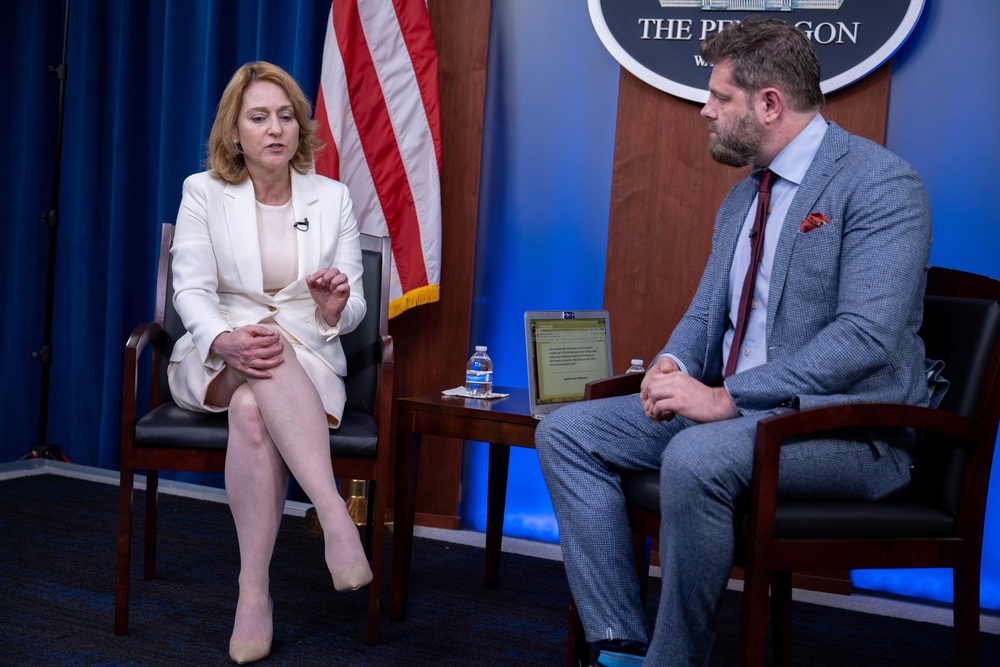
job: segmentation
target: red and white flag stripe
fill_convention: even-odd
[[[416,305],[439,300],[441,244],[440,180],[441,148],[436,52],[426,0],[332,0],[315,115],[320,125],[319,135],[327,147],[317,155],[316,172],[344,182],[350,189],[361,231],[391,237],[393,253],[392,281],[390,288],[390,318]]]

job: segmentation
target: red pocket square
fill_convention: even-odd
[[[820,212],[814,212],[809,214],[805,220],[804,219],[800,225],[800,233],[806,233],[826,224],[832,220]]]

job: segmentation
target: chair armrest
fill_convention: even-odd
[[[973,448],[988,435],[985,425],[968,418],[943,410],[900,404],[844,404],[798,410],[762,419],[757,426],[750,496],[750,527],[752,540],[769,539],[773,536],[774,517],[776,505],[780,448],[787,439],[825,432],[854,428],[912,428],[936,432],[967,442]]]
[[[391,375],[393,371],[394,361],[394,345],[392,335],[381,335],[382,359],[383,366],[389,365],[387,372]]]
[[[126,355],[130,354],[129,350],[133,350],[134,357],[139,357],[142,353],[147,345],[151,343],[154,345],[159,345],[159,338],[163,331],[161,325],[156,322],[149,322],[136,325],[126,343]]]
[[[985,434],[984,426],[973,420],[948,411],[902,404],[866,403],[825,406],[794,411],[762,419],[757,426],[755,457],[773,458],[777,461],[778,449],[786,439],[828,431],[855,428],[912,428],[936,432],[966,441],[973,445]]]
[[[639,392],[642,381],[645,375],[641,373],[627,373],[587,383],[585,387],[585,400],[605,398],[627,395]]]
[[[391,335],[381,335],[381,375],[379,385],[379,404],[376,416],[380,426],[379,431],[380,446],[382,441],[382,434],[384,429],[386,436],[385,442],[391,444],[392,440],[388,437],[393,423],[392,413],[393,407],[394,375],[394,343]]]
[[[163,332],[162,326],[155,322],[138,324],[133,330],[125,345],[123,364],[124,369],[123,386],[123,408],[122,413],[123,429],[133,429],[135,422],[138,372],[138,361],[148,345],[156,347],[162,344]],[[155,368],[154,373],[159,371]]]

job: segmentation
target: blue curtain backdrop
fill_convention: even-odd
[[[329,3],[314,1],[176,0],[74,0],[71,5],[55,278],[56,282],[48,443],[58,444],[73,463],[116,469],[118,465],[123,344],[134,325],[151,317],[160,224],[175,219],[184,177],[201,169],[204,147],[221,91],[236,68],[248,60],[267,59],[289,70],[312,99],[317,89]],[[5,288],[0,295],[0,311],[5,314],[0,348],[5,380],[0,390],[0,450],[4,461],[17,459],[37,443],[41,366],[30,354],[43,343],[48,230],[38,217],[51,206],[58,82],[46,69],[61,62],[64,1],[17,0],[0,28],[7,66],[0,69],[0,84],[14,110],[7,134],[16,146],[1,187],[9,212],[2,267]]]
[[[52,386],[47,442],[59,444],[74,463],[118,469],[122,346],[134,323],[150,317],[159,226],[175,217],[183,178],[199,169],[217,98],[234,69],[247,60],[267,59],[289,70],[312,98],[317,89],[328,8],[327,0],[72,0],[56,273]],[[619,68],[594,34],[582,0],[493,0],[471,345],[488,344],[500,385],[527,386],[521,319],[526,308],[588,308],[601,306]],[[932,263],[1000,277],[1000,229],[994,213],[992,173],[984,169],[1000,151],[1000,129],[988,113],[1000,107],[1000,89],[993,64],[1000,62],[1000,45],[990,32],[1000,21],[1000,5],[992,0],[929,0],[917,29],[894,59],[887,144],[923,173],[936,218]],[[0,77],[11,119],[5,138],[15,148],[0,182],[0,195],[7,206],[5,243],[0,246],[0,310],[4,315],[0,338],[0,463],[20,459],[37,441],[41,366],[31,355],[43,342],[48,232],[39,215],[51,208],[58,82],[46,69],[61,60],[64,0],[11,0],[0,28],[0,48],[6,56]],[[533,451],[513,451],[505,533],[555,542],[558,533]],[[855,572],[857,585],[935,599],[951,599],[949,577],[939,571]],[[992,493],[988,512],[982,604],[1000,609],[1000,493]],[[468,446],[462,512],[468,525],[483,530],[485,510],[485,454],[482,444]],[[994,471],[994,491],[1000,487],[1000,469]]]

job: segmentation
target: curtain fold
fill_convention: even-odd
[[[135,324],[152,318],[155,283],[155,263],[161,223],[176,218],[183,178],[202,169],[205,145],[221,90],[241,63],[266,59],[290,71],[310,98],[317,89],[329,4],[307,0],[149,0],[73,0],[70,7],[66,87],[55,269],[55,299],[47,444],[57,444],[72,463],[118,469],[123,345]],[[0,188],[7,210],[7,241],[0,247],[1,311],[4,315],[0,345],[4,382],[0,384],[0,462],[16,460],[31,450],[39,438],[42,366],[31,354],[43,344],[49,229],[39,218],[52,204],[59,81],[46,70],[61,61],[65,0],[15,0],[0,30],[8,65],[0,71],[0,89],[7,93],[13,119],[6,135],[14,150]],[[199,475],[177,475],[188,482],[214,482]]]

